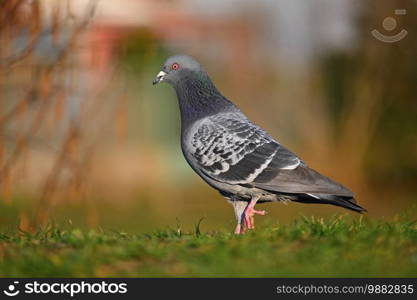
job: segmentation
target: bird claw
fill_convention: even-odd
[[[239,233],[243,233],[247,230],[255,229],[254,218],[254,216],[255,214],[260,215],[265,215],[268,213],[264,210],[256,210],[252,208],[247,208],[244,213],[243,218],[243,229],[242,227]]]
[[[264,210],[258,211],[259,210],[254,210],[254,213],[260,215],[266,215],[267,213],[268,212]]]

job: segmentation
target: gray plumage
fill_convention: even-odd
[[[361,212],[366,211],[357,204],[351,191],[341,185],[311,169],[298,157],[275,140],[265,131],[253,123],[230,101],[223,96],[214,85],[206,72],[199,63],[189,56],[183,55],[178,55],[168,58],[153,84],[163,81],[170,83],[175,88],[181,113],[181,146],[185,158],[194,171],[199,175],[209,184],[232,202],[239,225],[245,210],[245,205],[251,201],[258,202],[281,201],[289,200],[298,202],[330,204]]]

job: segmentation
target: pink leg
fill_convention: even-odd
[[[254,221],[254,215],[256,214],[261,215],[265,215],[267,211],[263,210],[255,210],[254,208],[258,199],[259,198],[255,198],[253,199],[252,199],[246,208],[243,214],[244,231],[247,229],[253,229],[255,228]]]

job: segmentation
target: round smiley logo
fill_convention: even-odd
[[[17,295],[21,292],[20,291],[16,289],[16,285],[20,282],[16,281],[14,281],[14,283],[9,285],[8,288],[3,291],[5,295],[12,297]]]
[[[401,40],[407,36],[408,32],[407,30],[403,29],[398,33],[394,35],[387,35],[383,34],[376,29],[375,29],[371,31],[371,33],[375,38],[383,42],[388,43],[393,43],[397,42]],[[388,32],[395,30],[397,26],[397,22],[395,18],[391,17],[386,17],[383,21],[382,23],[382,27]],[[404,9],[396,9],[395,11],[395,15],[406,15],[406,10]]]

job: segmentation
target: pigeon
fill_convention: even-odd
[[[181,146],[184,157],[190,166],[205,182],[218,191],[232,204],[237,222],[234,232],[240,234],[254,228],[254,215],[265,215],[267,211],[254,209],[257,203],[270,202],[286,202],[291,201],[305,203],[330,204],[361,213],[367,211],[357,204],[353,193],[347,188],[312,169],[300,158],[273,138],[264,130],[249,120],[237,106],[220,93],[201,64],[189,55],[175,55],[168,58],[154,80],[153,85],[163,82],[169,83],[175,90],[178,100],[181,118]]]

